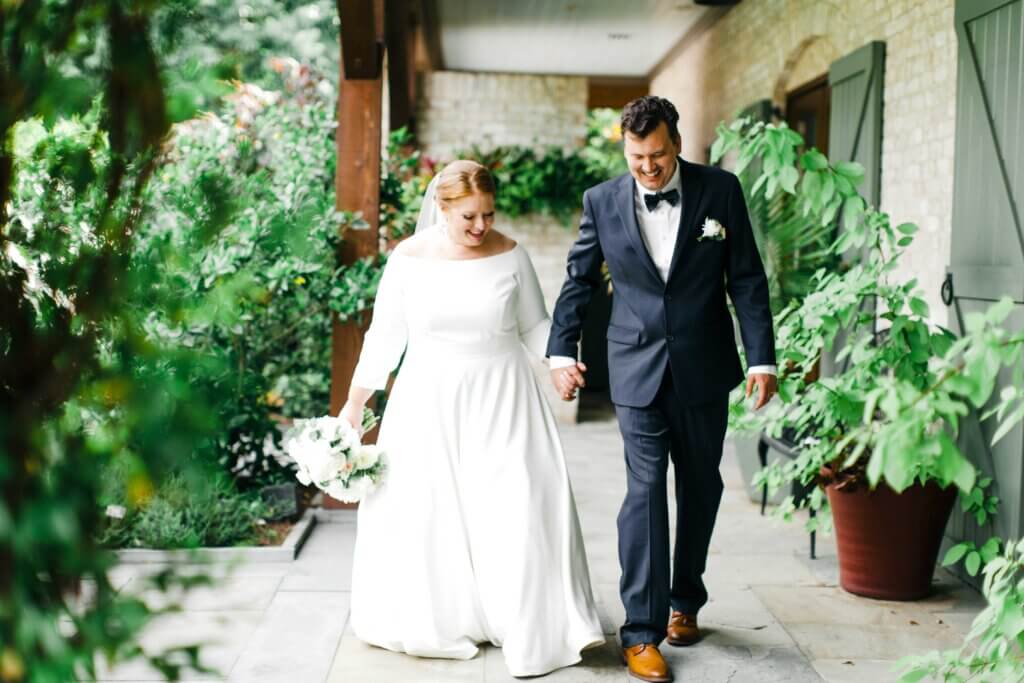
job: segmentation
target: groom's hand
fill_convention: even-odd
[[[758,396],[755,404],[753,410],[757,410],[767,403],[777,391],[777,378],[775,375],[766,373],[754,373],[749,376],[746,387],[746,397],[749,398],[752,394],[754,388],[757,388]]]
[[[578,362],[574,365],[561,368],[552,369],[550,373],[553,385],[563,400],[570,401],[575,398],[577,390],[585,386],[585,382],[583,374],[587,369],[584,363]]]

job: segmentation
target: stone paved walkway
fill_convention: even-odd
[[[891,663],[904,655],[957,645],[983,602],[977,594],[940,570],[934,596],[918,603],[891,603],[856,598],[839,590],[833,539],[819,538],[819,560],[807,559],[807,539],[799,523],[785,524],[761,517],[745,492],[730,443],[722,463],[726,487],[706,574],[712,599],[700,616],[708,636],[698,645],[687,649],[663,648],[679,681],[721,682],[892,681]],[[147,647],[203,642],[206,662],[222,676],[192,674],[186,680],[225,680],[243,683],[511,682],[499,650],[487,646],[476,659],[462,662],[413,658],[366,646],[354,638],[346,626],[350,594],[350,561],[355,532],[354,516],[346,511],[317,526],[299,557],[293,562],[241,565],[218,588],[194,590],[184,601],[183,611],[152,623],[142,638]],[[624,615],[617,593],[615,518],[624,488],[621,442],[614,422],[608,419],[562,428],[601,617],[608,639],[604,647],[586,652],[582,664],[539,679],[559,683],[630,680],[619,662],[614,634]],[[160,676],[137,662],[101,674],[108,681],[160,681]],[[139,582],[140,567],[121,566],[115,570],[116,582],[130,592]]]

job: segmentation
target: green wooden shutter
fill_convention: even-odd
[[[856,161],[865,167],[865,177],[860,192],[869,204],[877,207],[880,203],[884,72],[885,44],[876,40],[835,61],[829,68],[829,82],[831,89],[831,102],[829,136],[829,152],[832,161]]]
[[[1024,241],[1019,204],[1024,195],[1024,2],[1020,0],[957,0],[955,14],[958,48],[957,110],[951,254],[943,296],[949,304],[950,328],[961,332],[966,315],[981,311],[1006,294],[1018,303],[1008,322],[1011,327],[1024,327]],[[1019,537],[1024,529],[1024,508],[1021,494],[1024,487],[1024,431],[1020,425],[995,446],[989,446],[995,425],[991,420],[982,424],[974,412],[961,425],[960,446],[973,462],[994,478],[1001,504],[994,531],[1005,537]],[[953,542],[965,539],[985,541],[994,529],[983,529],[956,512],[947,532]],[[1004,373],[996,389],[1011,381]]]
[[[841,161],[856,161],[864,167],[865,177],[859,191],[869,205],[878,207],[880,203],[881,158],[883,121],[883,98],[885,43],[874,41],[831,63],[828,76],[831,93],[829,133],[829,158],[833,163]],[[832,351],[824,354],[822,360],[822,373],[828,377],[846,369],[850,361],[848,356],[841,364],[835,361],[836,355],[845,344],[847,336],[842,330],[837,337]],[[874,306],[874,301],[864,301],[863,310],[871,311]]]

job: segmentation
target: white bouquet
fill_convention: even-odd
[[[359,432],[343,418],[328,416],[295,420],[293,426],[283,435],[283,446],[285,451],[297,464],[296,478],[304,485],[313,484],[335,499],[345,502],[358,502],[375,490],[382,480],[387,467],[386,456],[376,445],[362,444]]]

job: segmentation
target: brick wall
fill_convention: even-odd
[[[456,72],[426,72],[422,76],[417,112],[418,140],[425,153],[436,158],[451,159],[455,152],[473,145],[486,149],[501,145],[519,145],[533,147],[539,151],[549,146],[571,149],[581,147],[585,141],[587,105],[587,79],[582,77],[547,76]]]
[[[886,42],[881,208],[891,214],[895,222],[913,221],[922,229],[908,251],[898,274],[902,279],[917,278],[937,324],[947,324],[947,311],[938,294],[949,255],[951,229],[956,83],[956,42],[953,0],[744,0],[652,77],[651,92],[671,99],[680,110],[684,157],[705,163],[716,123],[757,100],[768,98],[783,106],[786,92],[827,72],[829,63],[875,39]]]

